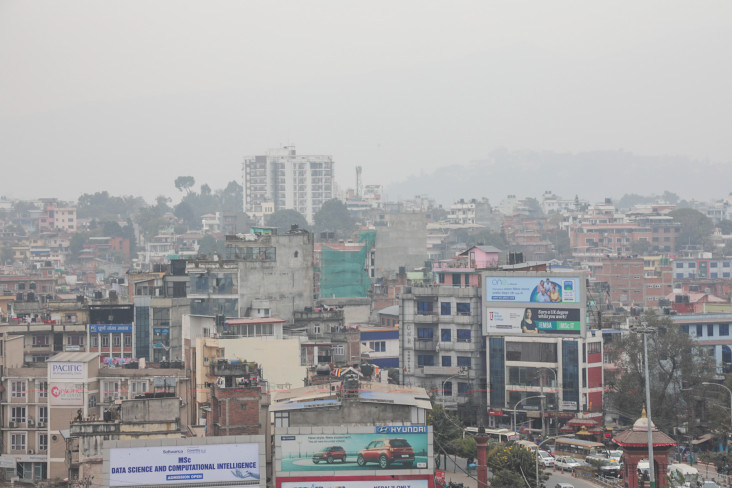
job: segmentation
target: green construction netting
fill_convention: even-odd
[[[372,281],[369,276],[367,265],[367,259],[375,241],[376,231],[361,231],[359,242],[366,243],[361,249],[353,250],[334,249],[323,243],[321,254],[320,281],[320,297],[325,298],[360,297],[367,297]]]

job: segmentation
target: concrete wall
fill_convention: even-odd
[[[247,246],[276,246],[276,261],[239,261],[239,302],[240,316],[245,317],[254,299],[270,300],[270,316],[282,318],[288,323],[292,323],[294,311],[313,306],[314,281],[313,262],[313,236],[309,232],[281,235],[263,236],[257,241],[246,241]]]
[[[400,266],[411,268],[424,266],[425,261],[428,260],[427,245],[427,225],[425,213],[411,213],[407,214],[389,214],[387,218],[388,226],[377,226],[375,253],[375,265],[377,277],[392,276],[398,272]]]
[[[171,421],[180,418],[180,407],[181,401],[176,397],[170,398],[155,398],[123,401],[121,408],[121,419],[125,422]]]
[[[269,383],[270,390],[295,388],[303,386],[303,381],[307,374],[307,367],[301,366],[300,355],[301,342],[299,338],[277,340],[264,337],[254,338],[218,339],[219,346],[225,348],[225,359],[238,359],[257,362],[262,369],[263,378]]]
[[[290,427],[303,426],[350,425],[360,426],[365,425],[385,425],[383,424],[410,422],[412,417],[412,409],[417,408],[406,405],[361,402],[357,400],[344,400],[340,406],[329,408],[321,408],[306,410],[290,410]]]

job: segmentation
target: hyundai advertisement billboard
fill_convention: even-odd
[[[376,426],[369,432],[350,432],[341,426],[330,429],[335,433],[311,434],[287,434],[278,429],[275,436],[277,458],[281,463],[276,471],[283,473],[328,471],[349,472],[380,471],[400,472],[427,471],[431,468],[432,450],[431,435],[428,425],[417,425],[413,426]]]

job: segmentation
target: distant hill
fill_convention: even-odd
[[[548,189],[566,200],[575,196],[594,202],[610,197],[615,200],[630,192],[642,195],[661,194],[667,190],[677,194],[682,198],[706,200],[725,197],[732,191],[732,162],[725,164],[697,160],[676,156],[642,156],[622,151],[605,151],[573,153],[536,152],[496,150],[486,159],[465,164],[442,167],[430,174],[425,173],[388,186],[386,192],[389,200],[408,199],[418,195],[428,195],[447,206],[458,199],[487,197],[494,206],[507,195],[514,194],[519,198],[530,197],[538,198]]]

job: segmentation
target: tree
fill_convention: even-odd
[[[80,253],[83,248],[84,244],[88,243],[89,233],[87,232],[77,232],[72,235],[70,240],[69,249],[73,258],[78,259]]]
[[[524,200],[524,203],[528,209],[529,213],[529,216],[534,218],[543,216],[544,214],[543,210],[540,204],[536,198],[529,197]]]
[[[516,488],[525,486],[524,479],[519,474],[506,469],[502,469],[495,473],[493,477],[490,481],[490,486],[493,488]]]
[[[711,220],[699,211],[689,208],[675,209],[669,214],[677,223],[681,224],[681,230],[676,240],[677,248],[686,245],[703,245],[709,237],[713,229],[713,225]]]
[[[651,392],[652,420],[663,431],[670,431],[681,423],[685,422],[688,414],[688,395],[681,394],[693,386],[712,379],[716,371],[714,361],[698,343],[666,316],[659,316],[649,310],[640,320],[657,331],[647,336]],[[645,402],[645,385],[643,343],[642,334],[630,333],[619,342],[608,354],[615,354],[615,359],[621,370],[614,376],[606,376],[606,387],[611,390],[608,394],[609,403],[629,421],[638,418]]]
[[[187,195],[191,192],[190,188],[194,186],[195,182],[195,178],[191,176],[178,176],[175,181],[175,187],[180,191],[185,191]]]
[[[243,187],[235,181],[230,181],[223,190],[218,190],[216,193],[219,198],[220,206],[221,210],[225,212],[243,212]]]
[[[334,232],[340,237],[348,237],[355,229],[355,221],[351,216],[343,202],[337,199],[332,199],[325,202],[320,209],[314,216],[315,229],[318,233],[327,231]]]
[[[508,487],[519,487],[525,485],[524,480],[528,481],[529,486],[536,486],[536,453],[516,444],[509,447],[504,444],[498,444],[489,450],[487,457],[487,464],[495,476],[491,481],[491,487],[499,486]],[[540,480],[548,479],[548,475],[540,471]],[[509,479],[512,484],[503,484],[509,482]]]
[[[716,227],[720,229],[721,233],[727,235],[732,234],[732,221],[728,220],[723,220],[718,223],[717,223]]]
[[[270,227],[276,227],[280,233],[283,233],[289,231],[292,225],[296,225],[302,229],[308,229],[309,227],[305,218],[303,215],[296,211],[291,209],[285,209],[283,210],[279,210],[269,215],[265,220],[266,225]]]
[[[445,410],[441,404],[433,402],[432,410],[428,414],[427,424],[433,426],[433,435],[436,448],[439,452],[445,452],[452,455],[454,452],[450,450],[453,445],[453,441],[462,438],[463,432],[463,426],[457,418]]]

